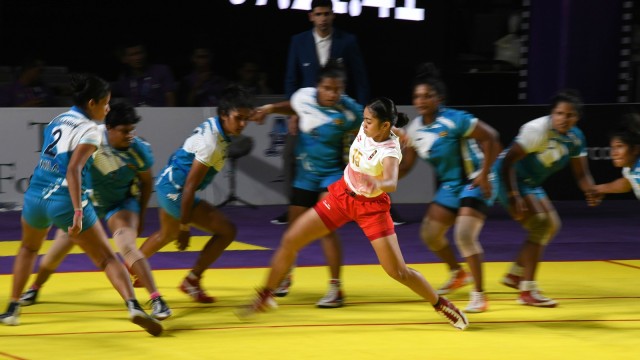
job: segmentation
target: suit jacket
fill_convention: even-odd
[[[285,78],[285,94],[288,99],[297,89],[305,87],[316,87],[318,73],[321,68],[318,57],[312,29],[293,36],[290,43]],[[369,84],[364,64],[356,38],[353,34],[333,28],[330,53],[329,58],[342,59],[347,73],[347,93],[364,106],[369,100]]]

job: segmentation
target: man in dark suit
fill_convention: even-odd
[[[299,88],[316,86],[319,71],[326,63],[330,57],[343,63],[347,73],[347,89],[346,93],[355,99],[362,105],[366,105],[369,99],[369,84],[366,71],[355,35],[333,27],[334,16],[332,0],[312,0],[311,9],[308,15],[313,28],[293,36],[290,43],[285,78],[285,93],[287,100]],[[297,137],[297,115],[289,118],[289,130],[285,142],[285,147],[283,151],[284,173],[284,186],[288,193],[294,176],[293,172],[295,161],[293,154]],[[284,224],[288,222],[286,212],[270,221],[275,224]]]
[[[321,67],[325,65],[329,58],[341,60],[346,68],[348,81],[346,93],[356,99],[361,105],[365,105],[369,99],[369,84],[365,67],[355,35],[333,27],[334,15],[331,0],[313,0],[309,14],[309,20],[314,24],[313,28],[293,36],[290,43],[285,79],[285,93],[288,99],[297,89],[304,87],[314,87],[317,83],[317,76]]]

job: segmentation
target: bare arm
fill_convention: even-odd
[[[595,184],[589,169],[587,158],[586,156],[581,156],[576,158],[571,158],[571,169],[580,189],[582,190],[589,206],[596,206],[600,203],[602,196],[597,194],[594,188]]]
[[[190,235],[189,225],[191,222],[191,214],[197,188],[204,178],[209,168],[208,166],[196,160],[194,160],[188,175],[184,186],[182,190],[181,210],[180,219],[180,231],[178,239],[178,250],[184,250],[188,247]]]
[[[597,193],[601,194],[622,193],[630,192],[632,189],[631,185],[627,179],[622,177],[611,182],[602,184],[595,185],[594,187]]]
[[[391,192],[395,192],[397,188],[398,179],[399,171],[399,158],[388,156],[383,159],[383,178],[380,180],[376,180],[376,187],[381,190],[388,193]]]
[[[251,120],[262,124],[267,116],[271,114],[296,115],[296,113],[291,106],[290,101],[283,101],[278,103],[268,104],[264,105],[257,108],[251,118]]]
[[[144,228],[144,220],[148,204],[153,188],[153,179],[152,174],[150,170],[145,171],[140,171],[137,175],[139,180],[140,190],[140,197],[139,201],[140,205],[140,209],[138,229],[138,237]]]
[[[82,169],[91,155],[97,150],[96,146],[88,144],[80,144],[75,149],[68,165],[66,178],[69,192],[74,210],[82,209]],[[68,228],[69,235],[72,237],[79,234],[82,229],[82,213],[75,212],[73,220],[73,225]]]
[[[527,210],[526,205],[519,191],[517,184],[517,178],[515,168],[515,164],[527,155],[524,149],[516,142],[514,142],[504,158],[500,176],[503,180],[507,189],[509,203],[509,207],[515,220],[521,220]]]
[[[473,184],[475,186],[479,186],[481,189],[486,199],[491,197],[492,188],[488,178],[493,164],[501,149],[501,145],[499,141],[499,135],[497,131],[487,124],[479,120],[469,137],[474,139],[479,143],[484,155],[484,160],[480,174],[474,179]]]

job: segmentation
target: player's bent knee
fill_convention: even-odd
[[[559,230],[561,226],[561,223],[559,218],[555,212],[549,213],[537,213],[529,217],[523,224],[524,228],[528,230],[528,236],[527,241],[536,244],[544,246],[547,245]]]
[[[459,216],[456,221],[455,232],[454,236],[456,244],[461,255],[466,258],[475,255],[483,253],[483,249],[479,241],[479,236],[485,221],[482,219],[470,216]]]
[[[424,218],[421,224],[420,230],[420,234],[421,238],[427,247],[432,251],[438,251],[442,249],[447,246],[448,242],[444,235],[446,233],[447,227],[440,223],[432,220],[428,218]]]

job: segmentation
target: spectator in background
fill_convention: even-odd
[[[171,107],[176,106],[175,83],[173,74],[169,66],[162,64],[149,64],[147,51],[144,45],[139,42],[126,44],[121,50],[120,59],[125,66],[125,70],[120,75],[118,79],[113,85],[113,89],[114,97],[123,97],[127,99],[136,107],[146,106],[159,107]]]
[[[345,66],[347,74],[347,83],[346,94],[351,95],[359,104],[366,104],[369,99],[369,84],[363,61],[356,37],[352,34],[333,27],[334,16],[332,0],[312,0],[309,15],[309,21],[314,25],[311,29],[295,35],[291,38],[288,54],[285,78],[285,96],[288,100],[294,92],[300,88],[316,86],[318,73],[321,67],[325,65],[329,58],[336,59]],[[284,185],[289,195],[294,174],[295,159],[293,155],[296,142],[298,117],[294,115],[289,118],[289,129],[283,153],[284,166]],[[271,222],[275,224],[287,224],[287,213],[274,218]]]
[[[192,72],[182,78],[179,91],[179,105],[195,107],[214,107],[218,106],[222,91],[230,84],[228,80],[214,72],[213,61],[213,55],[210,49],[205,47],[198,46],[194,48],[191,58],[192,66]]]
[[[259,62],[251,57],[247,57],[240,61],[236,71],[236,83],[249,91],[252,95],[268,95],[273,93],[267,82],[268,81],[268,77],[267,73],[262,71]]]
[[[54,94],[52,89],[42,82],[42,78],[45,62],[40,58],[36,57],[32,57],[24,60],[19,70],[18,78],[15,81],[4,86],[0,92],[0,107],[48,107],[55,106]]]

